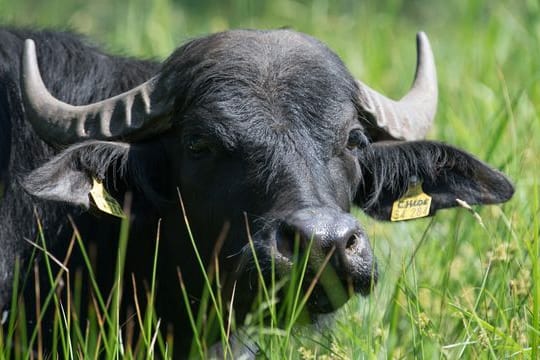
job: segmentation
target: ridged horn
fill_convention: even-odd
[[[128,140],[139,139],[161,132],[170,127],[168,116],[171,110],[172,106],[162,99],[156,90],[157,77],[152,78],[144,83],[128,91],[113,97],[88,105],[76,106],[65,103],[53,97],[47,89],[42,79],[38,65],[34,40],[26,39],[22,61],[22,93],[26,114],[34,129],[44,141],[54,144],[69,144],[90,139],[103,140],[124,139]]]
[[[399,101],[392,100],[372,89],[358,80],[360,103],[364,110],[372,115],[376,122],[377,131],[385,133],[384,138],[389,138],[403,140],[418,140],[424,138],[432,125],[436,112],[438,96],[437,78],[434,58],[429,41],[425,33],[419,32],[416,37],[417,43],[417,64],[415,77],[411,88],[407,94]]]

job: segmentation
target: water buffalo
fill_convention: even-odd
[[[94,252],[96,279],[104,294],[113,287],[120,219],[95,210],[89,194],[99,180],[118,202],[130,201],[130,234],[124,270],[130,285],[132,273],[141,290],[151,277],[157,227],[160,222],[156,309],[163,322],[173,324],[179,349],[185,349],[192,335],[179,288],[178,268],[182,274],[195,312],[204,283],[183,216],[183,207],[204,266],[210,264],[218,241],[220,274],[243,295],[234,299],[235,314],[241,318],[250,309],[252,296],[246,295],[256,290],[253,261],[255,253],[265,276],[274,267],[279,277],[289,272],[295,260],[295,250],[311,252],[307,282],[317,276],[318,267],[328,261],[347,293],[369,294],[377,279],[376,262],[365,230],[349,212],[353,204],[380,221],[396,217],[394,203],[414,188],[430,196],[429,204],[423,200],[401,204],[422,205],[421,216],[430,216],[440,209],[457,206],[457,198],[472,204],[502,203],[512,196],[514,188],[504,175],[459,149],[424,139],[436,112],[437,83],[433,56],[425,33],[417,35],[418,64],[412,89],[399,101],[390,100],[353,77],[336,54],[312,37],[289,30],[261,31],[243,30],[218,33],[189,41],[161,63],[105,54],[79,36],[66,33],[4,28],[0,32],[0,172],[5,191],[0,206],[0,308],[8,308],[15,268],[24,274],[35,242],[42,236],[51,254],[62,260],[75,227]],[[307,306],[312,313],[330,312],[347,299],[332,299],[322,286],[316,285]],[[72,268],[80,255],[73,254],[67,266]]]

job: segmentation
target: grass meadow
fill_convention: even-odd
[[[163,59],[185,40],[208,33],[233,28],[275,28],[285,26],[311,34],[326,43],[339,54],[355,76],[386,94],[398,99],[409,87],[415,68],[415,33],[423,29],[430,38],[437,62],[440,97],[436,122],[428,137],[461,147],[508,174],[517,188],[512,201],[500,206],[476,207],[476,213],[463,209],[442,210],[433,218],[401,223],[379,223],[356,211],[367,230],[379,262],[380,280],[371,297],[353,299],[333,317],[324,318],[318,326],[286,324],[285,328],[261,325],[253,315],[246,329],[259,345],[261,358],[326,359],[495,358],[540,359],[540,3],[536,0],[495,1],[467,0],[387,0],[383,1],[325,0],[229,0],[218,2],[207,0],[121,0],[117,1],[47,0],[0,0],[0,23],[71,29],[85,34],[114,53]],[[126,347],[117,335],[123,331],[112,309],[107,317],[96,313],[91,324],[79,324],[52,295],[51,303],[59,309],[56,352],[59,358],[161,358],[168,355],[165,337],[155,336],[159,321],[150,310],[141,310],[140,324],[145,338],[139,348]],[[13,336],[14,331],[0,334],[0,357],[39,358],[40,354],[26,354],[23,348],[6,346]],[[40,341],[35,333],[17,337],[23,344]],[[204,345],[194,344],[194,357],[204,355]]]

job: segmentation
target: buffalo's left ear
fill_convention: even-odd
[[[369,215],[381,220],[390,220],[394,202],[401,198],[407,191],[411,182],[418,178],[421,182],[423,191],[432,198],[428,216],[432,215],[439,209],[454,207],[459,205],[456,199],[460,199],[470,204],[492,204],[505,202],[511,198],[514,192],[514,187],[505,175],[463,151],[444,144],[426,141],[416,141],[412,142],[398,142],[378,143],[374,144],[360,155],[359,159],[363,180],[359,186],[354,202],[359,206]]]

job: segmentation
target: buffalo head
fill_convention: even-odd
[[[255,253],[263,272],[275,267],[279,274],[289,273],[298,254],[311,253],[307,279],[317,278],[321,267],[328,263],[345,289],[368,295],[377,278],[376,262],[365,230],[349,212],[353,203],[378,219],[389,220],[394,202],[406,192],[411,182],[421,180],[423,190],[433,198],[427,215],[433,215],[438,209],[456,206],[458,198],[471,204],[503,202],[512,195],[513,187],[503,175],[464,152],[436,142],[421,141],[430,127],[436,110],[437,84],[433,57],[426,35],[418,34],[418,64],[412,89],[399,101],[388,99],[354,78],[337,56],[316,39],[288,30],[272,31],[229,31],[194,40],[176,50],[163,64],[159,72],[145,83],[127,92],[94,104],[75,106],[64,103],[51,96],[41,79],[33,42],[28,39],[23,59],[23,96],[27,117],[39,137],[59,150],[58,155],[26,178],[23,184],[28,192],[39,197],[88,207],[92,178],[115,177],[124,181],[129,191],[142,193],[163,220],[163,236],[176,246],[169,247],[169,259],[186,273],[196,262],[181,219],[178,197],[180,192],[194,238],[205,262],[210,262],[216,239],[222,234],[226,239],[220,253],[222,265],[235,281],[249,288]],[[315,312],[326,312],[342,304],[347,297],[332,299],[333,291],[316,286],[309,304]]]

